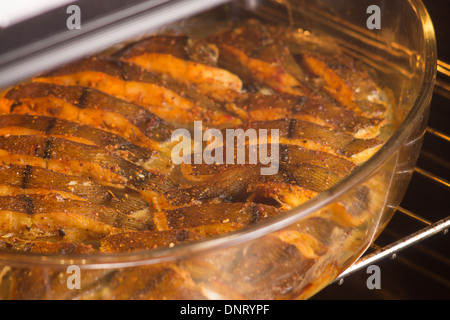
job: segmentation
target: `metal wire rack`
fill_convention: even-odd
[[[341,285],[346,277],[358,271],[387,258],[395,258],[400,251],[417,244],[431,237],[440,233],[447,234],[450,226],[450,201],[449,201],[447,217],[434,221],[427,217],[424,217],[401,206],[397,206],[395,214],[400,214],[419,223],[422,227],[415,231],[387,245],[379,246],[375,242],[365,254],[350,267],[343,272],[334,282]],[[450,108],[450,78],[450,65],[438,60],[438,78],[435,89],[435,94],[439,94],[445,98],[447,102],[447,107]],[[450,195],[450,182],[436,174],[417,166],[415,166],[413,174],[429,180]],[[426,131],[426,135],[431,135],[445,143],[445,147],[450,151],[450,135],[432,127],[428,126]],[[449,159],[440,159],[445,162]]]

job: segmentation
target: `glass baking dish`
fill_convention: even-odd
[[[238,22],[250,17],[264,21],[298,28],[298,37],[304,37],[313,34],[331,38],[347,53],[351,54],[375,71],[380,82],[390,90],[393,108],[392,125],[385,133],[390,137],[377,153],[353,173],[331,188],[293,210],[238,231],[203,241],[185,245],[131,253],[85,256],[76,255],[46,256],[0,250],[0,299],[307,299],[329,284],[362,255],[388,222],[405,192],[421,147],[435,79],[436,61],[436,46],[432,23],[422,2],[418,0],[402,1],[297,0],[287,1],[250,1],[234,1],[159,28],[180,30],[211,30],[228,22]],[[342,204],[353,209],[351,214],[364,222],[359,224],[320,232],[319,239],[328,248],[320,255],[307,261],[291,248],[301,245],[302,238],[290,246],[281,246],[274,238],[313,227],[323,219],[333,219],[333,213]],[[370,15],[366,9],[375,3],[381,9],[381,29],[369,29],[366,23]],[[71,287],[72,276],[78,273],[81,277],[81,288]],[[238,272],[233,268],[237,260],[240,265]],[[291,47],[295,53],[295,38]]]

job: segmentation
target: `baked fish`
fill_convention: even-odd
[[[388,104],[384,93],[375,82],[366,69],[352,59],[345,55],[319,55],[312,52],[306,52],[301,55],[301,61],[307,71],[314,77],[321,80],[316,82],[320,83],[321,88],[331,96],[337,102],[346,109],[369,118],[385,118],[388,111]]]
[[[225,69],[216,66],[216,61],[217,49],[212,44],[205,42],[197,42],[190,40],[184,36],[152,36],[129,45],[115,55],[124,60],[140,66],[146,70],[166,76],[189,87],[195,88],[199,92],[216,100],[224,102],[234,98],[239,94],[242,88],[242,80],[236,75]],[[203,55],[201,52],[207,52]]]
[[[0,137],[0,158],[3,163],[8,164],[24,164],[33,165],[59,172],[73,174],[91,178],[106,183],[119,185],[124,184],[139,190],[144,190],[147,188],[154,188],[161,191],[171,187],[170,180],[164,179],[162,175],[156,172],[151,172],[144,169],[113,154],[108,153],[105,149],[90,145],[83,144],[60,138],[46,137],[28,135],[26,136],[16,136]]]
[[[75,122],[48,116],[37,116],[14,114],[0,115],[0,135],[40,135],[48,137],[62,138],[72,141],[104,148],[109,151],[120,156],[129,161],[149,169],[152,169],[152,163],[157,162],[162,155],[155,149],[145,148],[134,144],[120,136],[111,132]]]
[[[0,165],[0,195],[5,196],[9,195],[32,194],[41,195],[56,194],[65,199],[90,202],[94,204],[113,208],[122,213],[131,216],[144,218],[151,215],[154,210],[153,205],[144,199],[139,192],[127,187],[115,187],[107,185],[103,185],[90,179],[78,176],[61,173],[40,167],[15,164],[17,165]]]
[[[161,144],[170,142],[173,127],[163,120],[141,106],[118,99],[94,89],[78,86],[64,86],[37,82],[19,85],[6,92],[0,101],[0,109],[1,113],[40,115],[53,117],[76,122],[112,132],[140,146],[151,148],[162,148]]]
[[[175,126],[180,126],[190,128],[195,120],[202,119],[206,125],[216,127],[225,127],[240,124],[240,120],[225,110],[221,103],[217,102],[193,88],[157,73],[147,71],[132,63],[112,57],[99,57],[93,56],[52,71],[33,79],[34,82],[47,83],[69,86],[83,86],[93,88],[115,97],[144,107],[148,110]]]
[[[330,189],[353,173],[382,147],[381,131],[388,119],[389,107],[383,91],[366,69],[340,51],[330,55],[311,49],[318,44],[294,45],[286,30],[252,20],[199,39],[184,35],[153,35],[133,42],[118,50],[88,57],[45,73],[3,91],[0,96],[0,249],[45,255],[105,255],[164,250],[239,232],[295,212],[298,207]],[[0,271],[0,285],[4,276],[8,274],[10,296],[33,298],[38,295],[48,298],[43,287],[51,286],[59,297],[114,299],[293,298],[312,272],[319,272],[326,282],[339,272],[333,263],[314,271],[316,262],[333,257],[334,240],[348,239],[343,251],[352,252],[365,224],[369,223],[378,201],[370,190],[378,185],[362,184],[344,196],[286,228],[280,228],[261,238],[222,250],[212,258],[194,257],[184,262],[170,261],[141,267],[87,272],[82,292],[68,292],[57,271],[44,275],[37,269]],[[197,163],[199,153],[211,152],[211,142],[203,136],[209,128],[224,137],[233,129],[232,143],[214,141],[233,161],[239,159],[239,151],[244,151],[244,162],[228,162],[215,154],[214,161]],[[175,163],[170,154],[180,142],[173,138],[177,128],[195,135],[182,142],[188,151],[182,163]],[[264,148],[276,172],[261,174],[268,166],[259,152],[255,162],[249,154]],[[203,122],[201,141],[196,141],[195,121]],[[249,130],[269,133],[265,137],[248,135]],[[311,285],[303,288],[305,294],[316,289]]]
[[[51,194],[43,196],[31,194],[33,195],[0,196],[1,216],[0,214],[1,226],[0,230],[3,235],[16,236],[24,239],[51,238],[58,237],[78,241],[98,239],[111,233],[122,232],[122,230],[149,230],[149,226],[145,223],[139,220],[131,218],[114,210],[87,202],[69,199],[65,199],[56,194]]]
[[[247,121],[266,121],[286,119],[297,119],[313,123],[347,133],[355,136],[355,138],[364,139],[376,138],[380,133],[380,128],[385,124],[386,120],[382,118],[368,118],[354,112],[330,103],[325,100],[316,97],[273,94],[268,95],[259,93],[251,94],[244,95],[233,104],[245,114]]]
[[[238,127],[246,132],[248,129],[261,130],[259,129],[267,130],[268,134],[268,141],[271,142],[271,130],[276,129],[279,135],[278,139],[280,143],[296,145],[308,149],[322,152],[340,157],[350,161],[356,164],[361,164],[368,160],[383,144],[383,140],[377,137],[369,139],[360,139],[351,134],[312,122],[301,120],[295,118],[263,121],[258,121],[248,122]],[[257,144],[257,141],[252,142]]]
[[[252,20],[247,22],[241,27],[230,29],[208,37],[208,41],[214,43],[219,49],[219,57],[218,64],[236,74],[243,79],[245,85],[260,88],[269,88],[274,90],[275,92],[296,95],[306,95],[312,92],[303,81],[304,77],[302,69],[300,68],[291,54],[288,47],[271,35],[270,30],[264,25],[258,22]]]

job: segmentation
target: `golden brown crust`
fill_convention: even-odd
[[[70,86],[84,86],[99,90],[117,98],[125,100],[131,103],[140,105],[173,125],[178,126],[190,127],[195,119],[202,119],[207,125],[224,127],[237,124],[241,121],[230,114],[217,102],[181,81],[157,73],[146,71],[136,64],[110,57],[94,57],[84,59],[42,75],[32,80],[36,82]]]
[[[274,28],[251,20],[239,27],[223,31],[206,39],[192,39],[188,36],[152,36],[133,43],[111,56],[92,56],[41,75],[6,91],[0,99],[0,249],[43,255],[93,255],[118,254],[175,247],[237,231],[277,216],[300,205],[330,188],[353,172],[383,145],[378,133],[386,120],[387,105],[382,98],[382,93],[369,74],[349,57],[327,57],[315,52],[304,51],[298,56],[294,56],[285,40]],[[34,297],[53,298],[41,286],[52,286],[54,294],[71,298],[142,299],[165,299],[204,298],[210,295],[243,298],[293,298],[293,287],[300,286],[310,268],[332,248],[331,237],[365,224],[372,200],[367,186],[360,186],[352,195],[352,201],[341,200],[299,222],[288,230],[283,229],[248,244],[244,253],[235,248],[214,260],[194,259],[186,263],[166,263],[116,271],[92,271],[83,282],[85,289],[81,294],[67,291],[58,281],[58,271],[44,275],[37,269],[11,271],[10,297]],[[218,128],[224,137],[227,129],[269,131],[268,143],[276,141],[270,130],[278,130],[276,174],[262,176],[260,163],[193,163],[197,154],[191,153],[191,163],[173,164],[170,157],[173,145],[172,134],[177,127],[192,129],[194,121],[202,121],[205,128]],[[245,153],[265,142],[257,139],[245,142]],[[331,266],[324,273],[329,278],[337,269]]]

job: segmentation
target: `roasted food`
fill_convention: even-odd
[[[308,95],[311,91],[304,83],[304,73],[297,63],[287,47],[276,38],[271,35],[268,27],[255,21],[250,21],[243,26],[238,28],[234,28],[209,37],[208,40],[217,45],[220,53],[218,63],[241,77],[245,84],[260,87],[269,87],[277,92],[296,95]]]
[[[166,76],[189,87],[192,87],[200,93],[205,95],[210,96],[219,101],[228,101],[239,95],[242,88],[242,82],[239,77],[227,70],[221,68],[216,65],[218,50],[212,43],[189,39],[184,36],[153,36],[130,45],[115,55],[123,60],[128,61],[142,67],[145,70]]]
[[[159,73],[147,71],[132,63],[113,57],[98,57],[94,56],[45,74],[35,79],[35,82],[49,83],[61,85],[82,86],[93,88],[104,92],[110,95],[141,106],[174,125],[188,127],[192,126],[194,120],[202,119],[208,125],[216,127],[225,127],[239,124],[241,120],[228,112],[216,100],[191,86],[189,80],[183,81],[176,78],[169,78]],[[211,78],[216,82],[214,73]],[[218,94],[219,100],[222,95]]]
[[[164,250],[232,233],[280,216],[333,187],[371,157],[385,143],[380,133],[388,118],[389,104],[370,73],[350,57],[339,51],[332,56],[307,49],[293,53],[287,37],[274,27],[253,20],[200,39],[187,35],[159,34],[138,40],[112,52],[92,56],[40,75],[6,90],[0,95],[0,249],[32,254],[51,255],[105,255]],[[355,192],[353,202],[341,201],[299,222],[295,230],[279,231],[262,243],[252,243],[245,253],[251,259],[240,260],[244,253],[233,249],[215,262],[198,259],[184,265],[173,262],[120,272],[97,271],[90,273],[82,293],[68,292],[54,279],[55,294],[68,298],[141,299],[208,298],[214,285],[215,297],[252,298],[290,298],[292,289],[306,277],[312,266],[332,249],[321,235],[351,234],[358,239],[355,229],[370,220],[369,208],[378,202],[370,194],[370,186],[361,185]],[[24,274],[21,269],[0,271],[0,283],[8,273],[10,297],[35,298],[25,287],[37,285],[42,277],[37,270]],[[265,275],[277,262],[275,297],[264,289]],[[174,147],[182,151],[182,164],[173,160]],[[283,273],[294,266],[296,276],[284,279]],[[230,274],[240,275],[242,280],[229,285]],[[332,277],[336,269],[329,265],[323,276]],[[197,161],[207,154],[214,157],[214,161]],[[174,138],[179,129],[184,130],[184,139]],[[198,133],[194,122],[201,122],[203,131]],[[232,141],[218,141],[231,133]],[[275,172],[263,174],[269,165]],[[108,283],[108,290],[101,289],[103,281]],[[210,129],[215,139],[204,135]]]
[[[331,104],[325,100],[319,98],[313,97],[272,94],[269,95],[257,93],[244,95],[235,102],[234,106],[245,113],[246,119],[252,121],[262,121],[286,119],[298,119],[317,124],[323,127],[332,128],[353,135],[355,138],[368,139],[377,137],[383,124],[384,120],[376,118],[367,118],[347,109]]]
[[[38,83],[27,83],[14,88],[6,93],[0,107],[2,112],[12,114],[45,115],[86,124],[115,133],[139,145],[146,147],[156,147],[160,144],[170,140],[172,127],[141,106],[129,103],[96,90],[80,86],[66,86]]]

